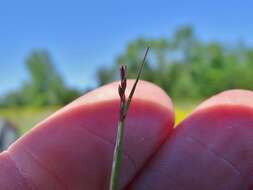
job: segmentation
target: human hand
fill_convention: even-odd
[[[159,87],[141,80],[136,90],[126,121],[126,129],[124,143],[124,153],[120,181],[120,189],[131,190],[221,190],[250,190],[253,186],[253,92],[240,90],[228,91],[211,98],[201,105],[185,120],[174,130],[174,112],[170,99]],[[7,190],[94,190],[104,190],[108,189],[119,110],[118,83],[112,83],[87,94],[57,112],[42,122],[20,139],[5,152],[0,155],[0,189]],[[131,89],[132,81],[130,81],[127,90]]]

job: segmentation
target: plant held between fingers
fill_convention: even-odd
[[[124,135],[125,119],[127,115],[130,104],[135,91],[136,87],[141,75],[143,68],[143,67],[146,62],[147,55],[149,51],[150,47],[147,47],[145,54],[137,74],[137,76],[133,86],[130,92],[129,96],[127,100],[126,99],[125,91],[127,86],[127,68],[125,65],[121,65],[120,70],[120,75],[121,79],[120,84],[118,88],[118,92],[120,97],[120,115],[118,124],[116,141],[113,158],[112,168],[110,180],[110,185],[109,190],[117,190],[118,186],[121,164],[123,149]]]

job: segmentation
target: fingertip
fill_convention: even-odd
[[[172,102],[170,98],[166,93],[166,92],[156,85],[150,82],[142,80],[139,80],[138,84],[134,93],[133,100],[133,101],[138,100],[140,100],[150,102],[158,105],[163,107],[171,112],[171,113],[174,118],[174,110]],[[117,81],[110,83],[91,91],[77,99],[56,113],[60,113],[74,107],[79,106],[87,105],[97,103],[110,101],[115,100],[119,100],[118,90],[118,86],[120,81]],[[135,80],[131,79],[127,80],[126,96],[128,97],[132,88],[134,84]]]
[[[202,103],[194,110],[196,111],[201,110],[216,106],[238,106],[253,107],[253,101],[252,96],[253,98],[253,92],[249,90],[237,89],[233,89],[231,90],[227,90],[218,94],[213,96]]]

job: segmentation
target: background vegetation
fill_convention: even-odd
[[[129,43],[125,51],[116,60],[113,68],[101,68],[98,72],[98,76],[99,84],[101,85],[116,79],[118,76],[117,69],[119,64],[125,64],[128,66],[129,76],[134,77],[139,63],[145,49],[148,45],[152,47],[151,55],[149,57],[149,62],[142,77],[144,79],[155,83],[162,87],[170,96],[177,100],[199,100],[210,96],[227,89],[238,88],[249,89],[253,89],[253,49],[243,44],[243,42],[239,42],[236,44],[224,44],[217,42],[204,42],[198,39],[198,38],[191,27],[183,27],[178,29],[171,38],[148,39],[140,38]]]
[[[118,79],[118,70],[119,64],[126,64],[128,68],[128,76],[131,78],[135,77],[142,57],[147,46],[151,46],[151,51],[149,55],[148,62],[143,73],[142,79],[155,83],[164,89],[173,99],[177,104],[176,108],[177,116],[177,121],[182,120],[190,111],[195,103],[224,90],[234,88],[253,89],[253,48],[246,46],[242,41],[235,44],[226,44],[214,41],[210,42],[201,41],[190,26],[180,28],[170,37],[163,37],[154,39],[140,38],[129,43],[124,51],[115,60],[111,67],[106,67],[100,68],[97,72],[97,76],[98,86]],[[30,76],[28,81],[25,82],[19,90],[7,94],[0,99],[0,116],[8,118],[15,122],[19,126],[21,126],[21,133],[25,132],[28,128],[32,127],[35,123],[48,115],[61,106],[66,104],[84,93],[67,86],[60,74],[54,66],[52,55],[46,50],[33,50],[25,61],[26,68]]]

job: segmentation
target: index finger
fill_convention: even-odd
[[[24,136],[7,151],[0,156],[0,189],[39,189],[55,190],[70,189],[81,190],[85,189],[94,190],[102,190],[108,188],[117,125],[119,113],[118,83],[116,82],[105,86],[87,94],[59,111],[38,125]],[[170,99],[159,87],[147,82],[141,81],[138,85],[126,121],[126,126],[122,172],[120,184],[120,188],[124,188],[132,179],[143,166],[146,161],[155,151],[170,132],[173,126],[174,120],[173,108]],[[134,81],[128,81],[128,93]]]

